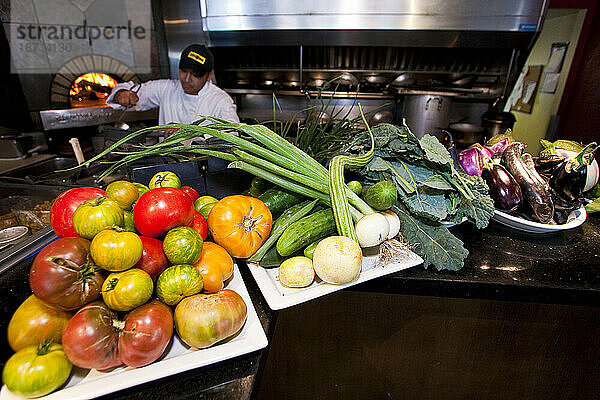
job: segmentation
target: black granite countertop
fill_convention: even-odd
[[[425,270],[422,265],[353,287],[354,290],[421,295],[488,299],[596,306],[600,304],[600,216],[590,214],[584,224],[576,228],[547,234],[535,234],[518,231],[493,221],[485,230],[478,230],[468,223],[451,228],[452,232],[464,242],[469,254],[462,269],[458,271],[438,271],[432,266]]]

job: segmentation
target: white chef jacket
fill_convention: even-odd
[[[143,111],[154,108],[159,107],[159,124],[179,123],[188,124],[199,119],[199,115],[208,116],[213,116],[225,119],[232,122],[239,122],[239,118],[236,112],[236,106],[231,97],[224,91],[208,80],[197,95],[185,94],[179,80],[161,79],[142,83],[137,94],[139,102],[129,110],[136,111]],[[115,85],[105,104],[113,108],[120,109],[125,108],[113,101],[114,95],[120,90],[124,89],[128,90],[134,88],[135,84],[131,81]],[[188,145],[191,140],[183,142]]]

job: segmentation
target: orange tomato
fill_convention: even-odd
[[[260,200],[253,197],[240,195],[226,196],[215,204],[210,212],[208,219],[209,230],[215,242],[225,248],[232,257],[241,258],[248,258],[257,251],[270,234],[272,223],[272,214],[266,205]]]
[[[224,286],[224,282],[232,276],[234,265],[232,258],[223,247],[211,242],[204,242],[201,258],[194,266],[201,273],[203,280],[203,289],[208,292],[212,293],[221,290]]]

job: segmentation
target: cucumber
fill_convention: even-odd
[[[322,239],[320,238],[310,244],[305,248],[303,252],[304,256],[312,260],[313,258],[313,254],[318,244]]]
[[[286,190],[279,187],[274,187],[267,190],[258,197],[269,209],[274,219],[278,217],[286,210],[299,203],[303,200],[303,196]]]
[[[259,265],[264,268],[270,268],[279,267],[287,257],[280,256],[277,251],[275,246],[272,246],[266,253],[263,258],[259,261]]]
[[[374,209],[378,211],[385,211],[392,207],[397,202],[397,193],[395,184],[388,181],[381,181],[371,186],[364,186],[362,192],[362,197],[365,202]]]
[[[318,200],[310,201],[308,200],[291,207],[287,210],[274,222],[269,236],[263,245],[247,260],[251,262],[258,262],[265,256],[267,252],[276,242],[288,226],[306,216],[315,206]]]
[[[363,187],[361,183],[357,181],[351,181],[347,183],[348,188],[353,192],[358,195],[360,195]]]
[[[283,256],[288,256],[305,247],[316,240],[332,234],[336,232],[336,226],[332,208],[328,208],[313,213],[302,218],[287,227],[277,242],[276,248],[278,253]]]

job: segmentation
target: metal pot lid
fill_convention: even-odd
[[[414,84],[415,84],[416,80],[413,74],[407,73],[402,73],[391,82],[391,86],[396,87],[403,87],[410,86]]]
[[[483,131],[484,129],[483,127],[470,123],[461,122],[459,123],[454,123],[449,125],[449,130],[465,133],[479,133]]]

